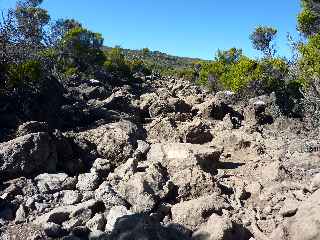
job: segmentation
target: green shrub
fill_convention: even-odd
[[[40,62],[33,60],[29,60],[29,61],[19,64],[11,64],[8,66],[7,73],[7,77],[8,75],[6,86],[9,88],[16,88],[31,84],[35,84],[41,79],[42,75],[42,70]]]
[[[308,85],[309,81],[316,78],[320,79],[320,34],[316,34],[316,35],[310,37],[308,43],[306,44],[301,44],[299,48],[300,54],[301,52],[301,57],[299,61],[300,75],[300,80],[304,85]]]

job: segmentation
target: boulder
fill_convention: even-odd
[[[38,175],[35,179],[35,181],[37,185],[40,192],[45,193],[53,193],[58,192],[64,190],[71,190],[75,188],[77,180],[75,177],[69,177],[67,174],[63,173],[51,174],[45,173]]]
[[[212,134],[211,134],[209,126],[199,119],[197,119],[192,122],[185,125],[180,129],[181,133],[183,142],[187,143],[198,144],[203,144],[211,141],[213,138]]]
[[[115,224],[116,224],[118,219],[122,217],[127,216],[133,214],[133,213],[129,211],[123,206],[116,206],[112,208],[111,208],[107,216],[107,225],[106,223],[105,230],[108,231],[113,231],[114,229]]]
[[[200,240],[204,239],[204,235],[206,240],[239,240],[244,239],[239,236],[236,232],[234,228],[234,226],[231,220],[224,217],[216,214],[212,214],[209,218],[207,222],[201,225],[197,231],[193,233],[192,238],[194,240]]]
[[[205,223],[212,213],[221,214],[222,210],[230,208],[230,204],[223,198],[219,196],[215,195],[205,196],[200,198],[178,203],[172,206],[171,210],[172,214],[172,220],[174,223],[178,223],[192,230],[196,230],[201,224]]]
[[[26,122],[19,126],[17,132],[16,131],[16,136],[19,137],[30,134],[34,133],[43,132],[48,132],[49,130],[48,124],[44,122],[30,121],[31,122]]]
[[[86,225],[91,231],[97,230],[104,231],[106,223],[106,222],[105,218],[103,214],[97,214],[87,222]]]
[[[169,174],[172,175],[175,173],[192,167],[199,166],[203,171],[211,173],[216,171],[218,162],[219,161],[222,150],[215,147],[186,143],[157,143],[151,145],[151,149],[148,153],[148,161],[153,162],[159,162],[167,169]]]
[[[78,177],[78,182],[76,186],[78,190],[88,191],[92,191],[98,188],[100,181],[100,179],[96,172],[92,172],[88,173],[80,174]]]
[[[296,213],[293,217],[289,218],[282,224],[271,234],[270,239],[275,240],[283,239],[298,240],[309,240],[318,239],[320,235],[320,190],[315,191],[308,199],[304,201],[300,204]],[[283,236],[283,238],[280,237]]]
[[[162,116],[169,113],[174,112],[175,110],[174,106],[169,104],[168,101],[162,100],[160,99],[154,102],[153,102],[149,108],[149,114],[151,118],[154,118],[158,116]]]
[[[133,153],[137,146],[137,138],[139,138],[140,134],[138,127],[134,124],[128,121],[120,121],[120,122],[103,125],[97,128],[86,131],[79,134],[79,137],[84,139],[91,143],[93,143],[97,148],[98,153],[106,159],[108,159],[112,164],[117,166],[126,161]]]
[[[169,190],[166,187],[166,178],[165,173],[160,164],[152,164],[147,168],[146,172],[138,172],[133,175],[127,180],[121,182],[117,188],[117,190],[122,197],[132,205],[132,211],[136,213],[148,212],[152,210],[160,199],[165,197]]]
[[[111,164],[109,160],[100,158],[97,158],[94,162],[92,168],[91,167],[91,172],[95,172],[100,177],[106,177],[109,173],[111,170]]]
[[[106,210],[110,210],[112,207],[117,206],[126,206],[128,205],[126,201],[118,194],[117,194],[107,180],[100,185],[98,189],[95,190],[94,195],[96,200],[103,201],[105,205]]]
[[[181,142],[178,129],[177,128],[177,124],[175,120],[170,117],[163,117],[159,118],[155,118],[146,128],[146,129],[148,133],[148,139],[147,137],[148,142],[155,143],[159,143],[164,141],[169,142]]]
[[[38,173],[45,172],[54,172],[56,169],[57,161],[57,157],[54,144],[48,133],[44,133],[34,133],[19,137],[8,142],[0,143],[0,168],[1,178],[27,176]]]

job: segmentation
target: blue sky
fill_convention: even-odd
[[[253,50],[249,38],[250,32],[258,25],[269,25],[277,28],[279,32],[276,44],[280,55],[290,56],[290,50],[287,43],[286,36],[288,32],[297,37],[296,24],[296,17],[300,8],[299,0],[270,0],[266,1],[248,0],[197,0],[75,0],[44,0],[43,7],[48,10],[53,19],[64,18],[74,18],[78,20],[91,30],[101,32],[105,39],[105,45],[111,46],[120,45],[125,48],[138,49],[145,47],[180,56],[198,57],[206,59],[212,59],[217,49],[227,49],[233,47],[243,48],[245,54],[252,57],[259,56],[258,52]],[[5,9],[15,4],[15,0],[0,0],[0,9]]]

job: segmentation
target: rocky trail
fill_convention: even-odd
[[[55,116],[46,122],[29,121],[21,123],[17,129],[5,130],[1,133],[0,156],[0,240],[27,240],[53,239],[76,240],[80,239],[133,240],[254,240],[311,240],[320,239],[320,178],[319,129],[310,127],[307,120],[291,119],[282,115],[273,96],[262,96],[246,101],[239,101],[234,93],[226,91],[213,94],[184,80],[152,76],[140,78],[137,82],[111,87],[96,80],[67,85],[63,96],[68,99]],[[62,123],[63,127],[52,127],[52,122]]]

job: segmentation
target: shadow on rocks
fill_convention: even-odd
[[[114,226],[114,229],[111,234],[109,240],[140,240],[142,239],[147,240],[191,240],[191,236],[192,232],[184,227],[180,225],[176,224],[170,224],[166,226],[162,225],[151,217],[147,216],[143,214],[136,214],[132,215],[127,215],[122,217],[117,220]]]

